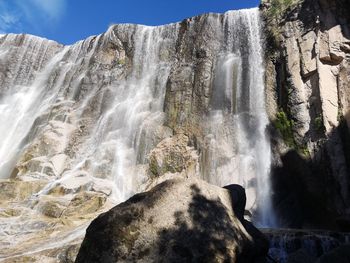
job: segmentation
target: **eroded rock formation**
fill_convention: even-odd
[[[292,5],[288,8],[282,9],[280,14],[276,13],[276,3],[281,1],[263,1],[262,8],[267,24],[268,43],[266,84],[267,99],[269,107],[269,114],[272,124],[272,138],[274,142],[275,164],[274,178],[276,195],[276,205],[283,217],[288,218],[283,224],[294,226],[336,227],[336,216],[348,216],[350,203],[349,194],[349,149],[349,130],[350,52],[350,21],[349,3],[345,1],[323,1],[289,1]],[[288,207],[293,207],[297,213],[291,214],[287,213]],[[268,17],[273,13],[275,17]]]

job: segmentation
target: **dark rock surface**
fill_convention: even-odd
[[[350,262],[350,245],[343,245],[339,247],[320,257],[317,263],[331,263],[335,262],[340,263],[346,263]]]
[[[340,230],[347,228],[343,221],[336,218],[348,218],[350,209],[349,180],[350,176],[349,119],[350,43],[350,18],[349,1],[343,0],[324,1],[320,0],[288,1],[290,7],[279,7],[275,3],[284,1],[264,0],[261,7],[266,23],[267,40],[266,65],[266,92],[268,111],[271,122],[271,134],[274,156],[274,165],[272,169],[272,178],[275,194],[275,206],[281,220],[279,224],[284,227],[311,228],[322,228]]]
[[[266,241],[262,234],[248,222],[241,223],[234,215],[232,208],[230,193],[226,190],[206,183],[198,179],[188,179],[168,180],[155,187],[150,191],[136,195],[127,201],[115,207],[108,212],[99,216],[89,227],[76,260],[77,263],[84,262],[182,262],[264,262],[266,253]]]
[[[282,263],[299,263],[332,262],[336,263],[341,262],[349,262],[350,258],[347,250],[349,249],[350,233],[343,233],[319,230],[275,229],[264,229],[262,231],[269,240],[269,258],[271,263],[277,262]],[[341,261],[343,260],[349,260],[347,261]]]

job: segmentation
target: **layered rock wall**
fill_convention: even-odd
[[[272,8],[276,8],[276,3],[281,1],[263,1],[262,8],[267,25],[268,43],[266,84],[267,82],[267,98],[274,142],[275,166],[274,180],[276,184],[277,209],[283,214],[285,210],[283,202],[292,202],[294,207],[298,207],[300,214],[297,225],[302,226],[306,222],[323,225],[328,221],[317,217],[318,211],[325,209],[334,216],[348,215],[350,202],[349,195],[349,125],[350,59],[350,41],[349,4],[344,1],[296,1],[288,8],[283,9],[280,14],[270,17]],[[297,191],[298,186],[303,188],[303,194]],[[289,175],[283,183],[282,174]],[[285,190],[283,194],[281,188]]]

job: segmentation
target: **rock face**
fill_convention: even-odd
[[[255,8],[250,10],[230,11],[224,14],[208,14],[187,19],[179,23],[156,27],[125,24],[112,26],[104,33],[67,46],[34,36],[8,34],[0,36],[0,184],[5,191],[1,191],[0,226],[0,260],[60,262],[72,261],[85,229],[94,217],[135,194],[146,190],[169,178],[197,176],[219,186],[235,183],[245,185],[249,210],[262,221],[270,218],[268,173],[270,165],[270,146],[265,131],[268,120],[265,112],[262,49],[259,11]]]
[[[277,1],[263,1],[262,8],[267,25],[267,32],[270,36],[268,44],[266,84],[270,119],[273,125],[271,130],[274,144],[275,167],[272,175],[275,186],[276,204],[282,218],[294,218],[280,223],[284,225],[298,227],[314,225],[316,227],[337,227],[335,220],[339,215],[348,216],[350,211],[349,186],[349,149],[349,119],[350,48],[350,15],[348,1],[307,1],[290,1],[292,5],[288,8],[280,9],[282,13],[276,14],[275,9]],[[291,206],[298,212],[289,216],[288,211]]]
[[[149,157],[150,169],[151,173],[155,176],[163,176],[166,172],[175,173],[180,173],[185,170],[192,170],[192,174],[195,174],[196,170],[196,166],[198,162],[198,157],[196,152],[194,148],[189,147],[189,141],[188,136],[181,134],[165,139],[161,142],[150,152]]]
[[[1,262],[74,262],[78,250],[87,224],[100,213],[112,206],[107,202],[106,194],[89,191],[82,190],[75,193],[67,194],[64,193],[65,188],[55,191],[48,192],[37,197],[38,193],[47,185],[47,181],[35,181],[3,180],[0,184],[1,189],[0,210],[0,215],[1,237],[0,242],[1,252],[0,256]]]
[[[230,195],[228,191],[194,178],[167,180],[148,192],[138,194],[95,219],[90,225],[76,260],[77,263],[98,262],[108,263],[113,262],[255,262],[259,259],[264,258],[266,252],[263,247],[254,246],[254,241],[233,213]]]

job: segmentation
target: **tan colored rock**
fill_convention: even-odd
[[[182,134],[178,134],[170,138],[165,139],[157,145],[157,147],[150,152],[149,157],[149,167],[150,171],[154,176],[158,177],[163,175],[166,173],[179,173],[183,172],[190,173],[195,171],[198,161],[198,156],[194,148],[189,146],[189,139],[186,135]]]
[[[339,75],[338,79],[339,87],[339,95],[341,110],[341,114],[345,119],[347,123],[348,128],[350,128],[350,84],[349,86],[350,80],[350,66],[349,64],[345,64],[345,65],[340,67]]]
[[[77,255],[80,245],[81,244],[73,244],[57,249],[51,249],[47,251],[46,250],[47,255],[42,255],[40,252],[36,253],[29,254],[29,255],[13,257],[12,258],[1,261],[3,263],[29,263],[33,262],[54,263],[74,263],[76,255]]]
[[[44,262],[63,263],[74,262],[78,247],[79,247],[87,224],[100,213],[111,207],[110,203],[106,204],[106,196],[100,193],[90,192],[82,192],[75,195],[65,195],[61,196],[49,195],[39,195],[24,199],[20,199],[15,195],[7,197],[14,198],[1,203],[0,216],[0,253],[0,258],[5,262]],[[18,182],[17,186],[21,186]]]
[[[345,53],[342,50],[342,44],[344,40],[341,25],[336,25],[328,30],[330,55],[332,59],[333,62],[337,64],[341,63],[345,57]]]
[[[61,217],[66,207],[63,203],[58,200],[56,200],[53,198],[49,198],[41,197],[41,199],[36,207],[37,211],[38,210],[44,215],[48,217],[54,218],[58,218]]]
[[[10,180],[0,180],[0,203],[6,202],[21,201],[27,199],[34,194],[40,191],[47,183],[46,181],[30,181]]]
[[[320,95],[322,106],[323,123],[328,133],[332,131],[338,124],[338,92],[337,79],[336,75],[331,71],[334,66],[328,65],[322,64],[324,63],[319,63],[318,67],[319,75],[319,85]]]
[[[63,211],[63,216],[67,217],[78,216],[85,216],[92,213],[96,213],[98,211],[103,207],[106,202],[106,196],[102,194],[93,192],[81,192],[74,196],[74,197],[69,204],[66,210]]]
[[[278,110],[277,95],[277,90],[276,77],[275,66],[273,62],[269,60],[267,62],[266,60],[265,77],[265,89],[266,87],[265,96],[265,101],[266,109],[269,119],[271,120],[275,119]]]
[[[318,42],[319,48],[319,58],[322,62],[329,63],[332,61],[331,58],[329,47],[329,36],[327,32],[325,33],[320,33],[319,44]]]
[[[316,72],[317,67],[316,66],[316,53],[315,46],[317,37],[314,31],[311,31],[304,35],[303,35],[301,39],[298,39],[298,44],[300,48],[301,62],[301,73],[303,77],[306,77]]]
[[[67,155],[63,154],[59,154],[54,156],[50,159],[51,164],[52,163],[55,173],[56,174],[60,175],[63,171],[65,167],[65,163],[68,157]]]
[[[313,173],[306,185],[307,189],[313,189],[313,194],[325,197],[324,205],[327,211],[332,211],[333,215],[349,214],[350,199],[348,193],[348,176],[349,172],[348,157],[349,148],[348,143],[348,131],[341,120],[345,120],[350,128],[350,104],[349,100],[350,94],[349,88],[350,72],[349,39],[350,33],[349,18],[350,10],[347,1],[340,0],[322,1],[302,1],[302,5],[286,10],[277,25],[268,15],[271,7],[271,1],[263,1],[262,10],[267,22],[267,28],[278,30],[284,33],[278,35],[279,47],[268,53],[271,61],[275,66],[275,82],[268,80],[265,85],[276,85],[278,89],[275,96],[278,109],[282,109],[287,112],[293,127],[293,139],[297,145],[292,145],[296,150],[301,158],[312,159],[307,166]],[[280,161],[284,162],[289,154],[280,150],[284,143],[273,137],[271,138],[276,143],[273,147],[276,163]],[[284,166],[286,174],[297,165],[292,163]],[[327,173],[327,177],[334,183],[322,182],[323,173]],[[313,187],[313,180],[321,184],[317,188]],[[295,39],[297,39],[299,50],[295,46]],[[305,209],[309,211],[315,208],[311,206]],[[272,89],[267,86],[267,93]],[[314,171],[315,166],[320,172]],[[326,195],[324,189],[328,189]],[[300,173],[304,179],[303,172]]]
[[[346,51],[347,44],[346,46],[345,42],[346,44],[346,40],[344,37],[342,32],[341,25],[336,25],[329,29],[328,31],[320,33],[321,34],[320,39],[319,45],[320,53],[319,57],[322,62],[325,63],[329,63],[335,65],[337,65],[341,63],[345,57],[344,46]]]

